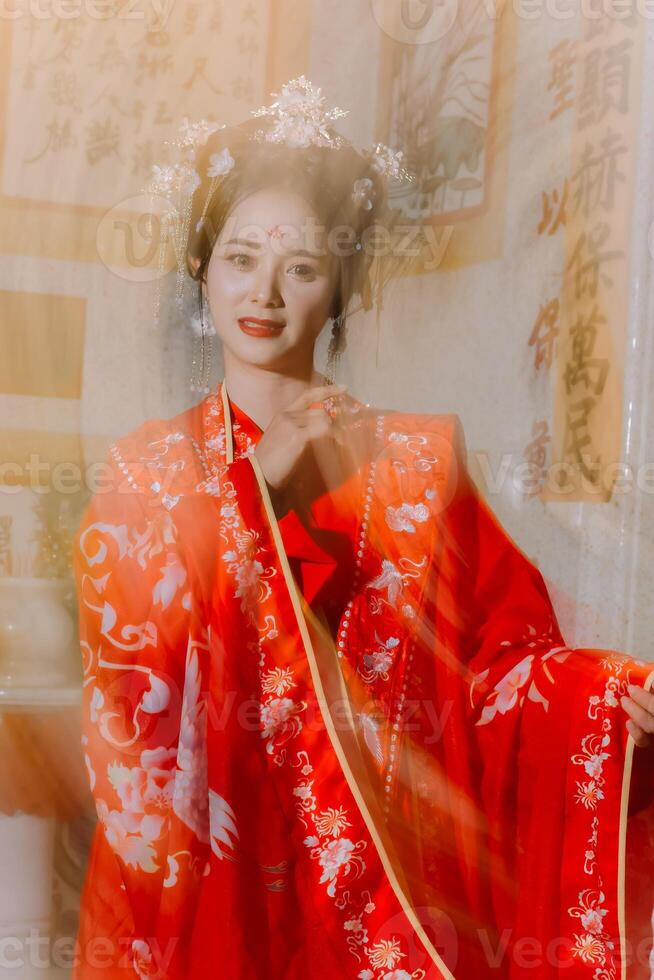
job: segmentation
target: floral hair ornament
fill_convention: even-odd
[[[194,163],[198,146],[205,145],[210,135],[226,126],[203,119],[192,122],[185,116],[179,128],[180,137],[172,140],[165,140],[164,144],[178,149],[181,159],[170,165],[153,165],[151,169],[151,179],[142,191],[150,196],[152,214],[155,210],[153,197],[164,207],[160,215],[157,288],[154,315],[155,326],[159,320],[160,298],[160,285],[164,275],[168,240],[172,243],[177,269],[177,283],[176,296],[178,305],[182,305],[185,276],[185,257],[189,236],[193,197],[201,182]]]
[[[179,148],[181,159],[170,165],[152,167],[152,178],[143,190],[163,204],[158,262],[158,285],[154,319],[157,324],[159,318],[161,281],[164,275],[168,240],[172,242],[177,269],[176,299],[178,306],[182,306],[186,269],[185,260],[188,247],[194,194],[202,182],[195,165],[197,148],[205,144],[211,135],[227,125],[201,119],[192,123],[186,116],[179,130],[181,136],[164,144]],[[249,137],[250,141],[284,144],[292,148],[315,146],[338,149],[348,141],[333,130],[330,124],[350,113],[338,107],[327,108],[320,88],[314,86],[303,74],[283,85],[279,93],[273,92],[274,102],[251,111],[252,117],[269,119],[268,127],[255,130]],[[404,154],[377,142],[372,149],[360,151],[375,170],[388,180],[412,180],[416,179],[400,164]],[[199,232],[204,225],[209,206],[219,182],[234,168],[236,162],[226,146],[219,152],[211,155],[205,177],[212,178],[195,231]],[[376,194],[370,177],[354,181],[352,195],[354,203],[365,210],[371,210]]]

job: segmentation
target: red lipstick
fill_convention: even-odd
[[[262,337],[274,337],[279,336],[285,325],[274,320],[255,317],[240,317],[238,320],[239,327],[245,333],[251,336]]]

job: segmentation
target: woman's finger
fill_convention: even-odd
[[[627,689],[630,697],[637,703],[647,711],[654,716],[654,694],[645,690],[640,686],[632,684],[628,684]]]
[[[638,747],[646,747],[650,742],[649,736],[638,727],[635,722],[630,719],[626,723],[626,727],[629,733]]]
[[[623,695],[620,700],[624,709],[643,732],[649,734],[654,731],[654,718],[651,714],[629,697]]]
[[[293,415],[295,423],[301,428],[306,428],[310,425],[327,423],[328,427],[332,425],[333,420],[324,407],[317,407],[313,408],[308,408],[303,411],[294,411]]]
[[[313,403],[321,401],[330,396],[334,396],[343,393],[347,386],[342,384],[332,384],[308,388],[304,391],[292,402],[287,407],[287,411],[300,410],[307,407]]]

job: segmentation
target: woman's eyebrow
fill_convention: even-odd
[[[296,248],[291,246],[283,250],[286,254],[319,259],[324,258],[324,252],[319,252]],[[249,239],[233,238],[224,243],[225,246],[234,244],[260,250],[263,246],[260,242]]]

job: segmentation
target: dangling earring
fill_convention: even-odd
[[[200,286],[198,310],[191,319],[191,324],[194,334],[192,368],[190,383],[190,389],[206,395],[210,390],[211,365],[213,350],[213,340],[215,328],[209,307],[206,303],[206,313],[204,297]]]
[[[346,329],[345,320],[342,311],[333,318],[331,333],[328,349],[326,376],[330,384],[334,384],[341,355],[346,347]]]

